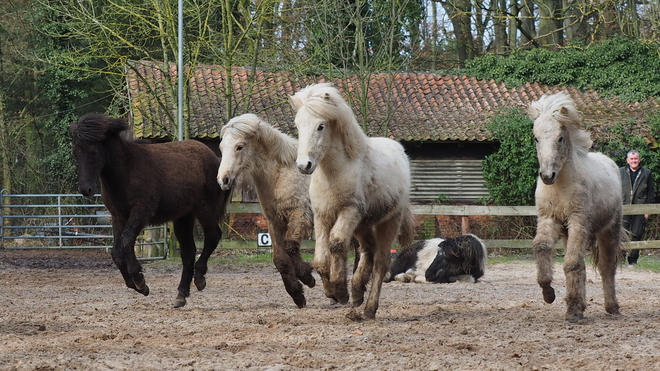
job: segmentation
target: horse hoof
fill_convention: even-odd
[[[295,304],[301,309],[305,307],[306,307],[306,300],[304,296],[299,297],[293,298]]]
[[[354,300],[353,303],[353,307],[357,307],[361,306],[364,302],[364,299],[359,299],[361,300]]]
[[[304,276],[300,279],[302,283],[309,287],[309,288],[313,288],[315,286],[316,282],[316,281],[312,275],[310,274]]]
[[[618,305],[616,305],[616,306],[608,308],[606,308],[606,312],[609,314],[614,315],[621,315]]]
[[[547,303],[553,303],[556,297],[555,294],[555,290],[551,287],[543,287],[542,290],[544,301]]]
[[[144,296],[148,296],[150,292],[149,287],[145,284],[143,282],[143,284],[141,287],[137,285],[134,288],[137,292],[143,294]]]
[[[206,286],[206,282],[205,277],[194,277],[194,283],[198,290],[198,291],[202,291]]]
[[[338,302],[343,305],[347,304],[349,300],[349,296],[348,292],[340,292],[336,297]]]
[[[374,320],[375,318],[375,311],[369,311],[365,310],[364,314],[364,318],[368,320]]]
[[[177,297],[175,300],[173,307],[175,308],[179,308],[185,306],[187,302],[186,301],[185,297]]]

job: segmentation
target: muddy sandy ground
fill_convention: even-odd
[[[35,251],[20,252],[0,250],[0,370],[393,370],[660,370],[660,281],[657,273],[622,266],[617,275],[618,294],[623,316],[612,316],[605,314],[599,277],[589,268],[587,292],[589,304],[585,320],[575,325],[564,321],[564,277],[560,266],[555,267],[557,302],[545,305],[535,281],[535,266],[531,260],[490,265],[483,280],[476,284],[419,284],[385,283],[376,321],[354,322],[348,318],[349,308],[332,305],[319,286],[306,290],[308,307],[298,310],[285,292],[276,270],[270,265],[245,266],[213,265],[207,277],[207,289],[193,292],[185,308],[172,309],[180,272],[178,265],[170,263],[145,264],[145,274],[152,293],[146,298],[126,288],[106,252],[60,252],[56,255]]]

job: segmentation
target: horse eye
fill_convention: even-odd
[[[317,131],[322,131],[324,128],[324,124],[320,124],[317,128]]]
[[[562,143],[564,138],[562,137],[560,137],[558,141],[561,143],[561,141]]]
[[[239,151],[243,149],[243,145],[238,145],[236,148],[237,151]]]

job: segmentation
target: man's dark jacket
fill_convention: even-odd
[[[623,205],[635,204],[655,203],[655,196],[653,180],[650,170],[644,167],[640,167],[639,173],[633,185],[631,184],[630,170],[629,166],[620,167],[620,172],[622,184]],[[640,240],[643,235],[645,227],[645,220],[644,215],[624,215],[623,220],[623,226],[632,233],[632,240]]]

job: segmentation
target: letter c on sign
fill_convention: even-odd
[[[271,238],[269,233],[259,233],[258,236],[258,245],[259,247],[263,247],[272,246],[272,243]]]

